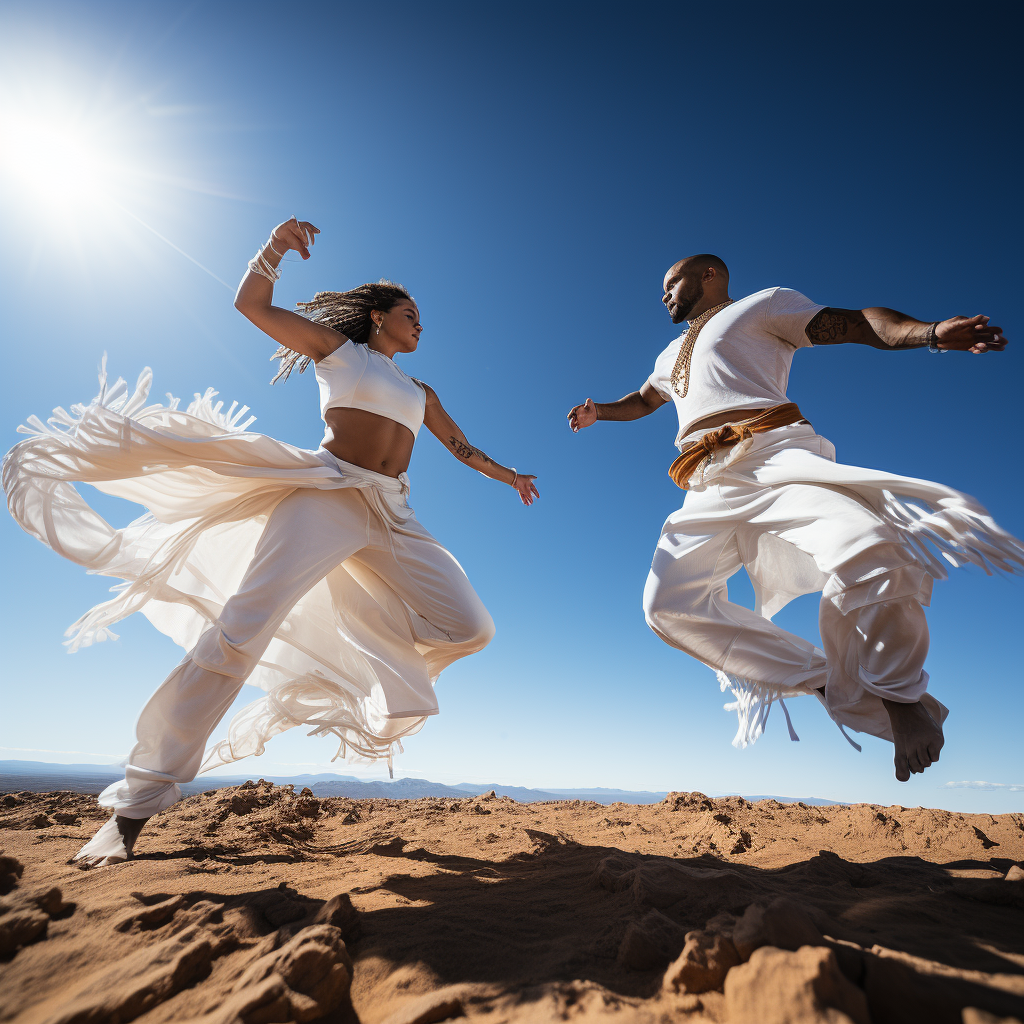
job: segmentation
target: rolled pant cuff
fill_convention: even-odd
[[[927,691],[929,676],[927,672],[922,670],[918,678],[912,682],[892,683],[881,685],[874,684],[863,679],[863,674],[859,680],[861,686],[864,691],[885,700],[908,704],[918,702]],[[826,698],[828,695],[828,687],[826,687]]]
[[[181,799],[182,793],[177,783],[171,782],[146,785],[146,791],[142,793],[132,793],[132,783],[127,779],[112,784],[102,791],[98,799],[100,805],[109,809],[119,816],[136,819],[151,817]]]

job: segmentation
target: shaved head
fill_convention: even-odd
[[[666,274],[663,283],[663,300],[674,323],[680,323],[728,299],[729,272],[726,263],[719,257],[712,254],[700,254],[686,257],[673,265]]]
[[[723,276],[728,280],[729,272],[727,265],[721,258],[713,254],[699,254],[686,257],[674,264],[668,273],[669,278],[684,269],[700,273],[709,268],[715,269],[717,273]]]

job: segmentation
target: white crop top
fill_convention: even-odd
[[[676,443],[680,448],[688,441],[694,424],[711,415],[728,411],[769,407],[788,402],[786,394],[792,357],[797,348],[811,346],[804,328],[822,307],[795,290],[784,288],[769,288],[733,302],[708,320],[700,331],[693,348],[685,398],[672,383],[672,374],[686,333],[673,341],[659,356],[648,382],[665,399],[674,402],[680,422]]]
[[[375,413],[404,425],[416,436],[423,421],[426,396],[424,388],[402,371],[391,359],[367,345],[346,340],[341,346],[315,364],[315,374],[320,390],[321,416],[330,408],[353,408]]]

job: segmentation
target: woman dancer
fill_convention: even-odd
[[[339,758],[385,761],[438,710],[433,685],[443,667],[486,646],[494,634],[493,622],[455,558],[420,525],[408,503],[408,468],[418,428],[425,423],[459,461],[513,487],[527,506],[539,495],[532,476],[497,464],[470,444],[429,387],[405,375],[392,357],[416,350],[421,332],[418,307],[403,287],[384,281],[343,292],[319,292],[300,315],[271,305],[282,256],[292,248],[308,259],[318,228],[294,218],[278,226],[253,260],[237,292],[235,307],[279,344],[280,379],[315,362],[326,434],[321,448],[313,453],[247,430],[246,408],[223,410],[211,389],[181,413],[174,399],[167,405],[146,405],[152,374],[145,370],[131,396],[123,380],[108,389],[104,367],[100,393],[90,405],[56,410],[47,427],[33,416],[23,432],[34,434],[7,453],[2,482],[15,520],[54,550],[96,572],[123,578],[114,599],[94,608],[68,630],[71,650],[111,636],[109,625],[137,610],[189,652],[143,707],[123,780],[106,788],[98,800],[114,814],[75,858],[90,866],[130,859],[135,841],[147,819],[180,798],[179,785],[204,770],[262,752],[267,739],[298,724],[340,739]],[[114,530],[81,499],[72,482],[84,482],[147,506],[150,512],[123,530]],[[202,756],[209,736],[247,680],[267,693],[234,717],[226,738]]]

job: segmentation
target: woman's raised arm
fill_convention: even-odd
[[[424,424],[458,460],[488,477],[510,485],[516,490],[525,506],[531,505],[540,494],[535,485],[536,475],[520,473],[516,470],[498,464],[483,452],[470,444],[465,435],[441,404],[435,392],[429,386],[419,382],[425,388],[426,396]]]
[[[308,259],[319,229],[310,223],[294,217],[274,228],[268,241],[249,264],[249,269],[241,281],[234,302],[235,307],[257,327],[281,345],[318,361],[339,347],[346,339],[339,332],[272,304],[274,284],[280,276],[279,265],[284,255],[291,249],[299,252],[303,259]]]

